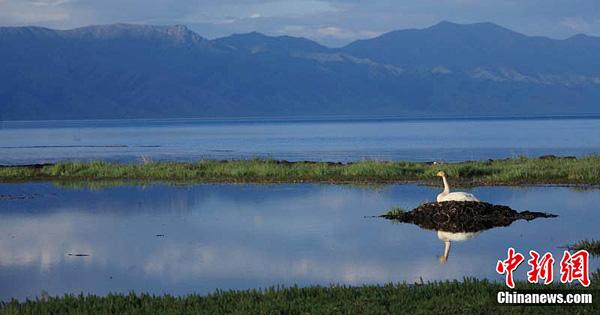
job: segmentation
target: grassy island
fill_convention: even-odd
[[[517,305],[500,305],[496,302],[498,290],[509,291],[503,283],[468,278],[463,281],[450,281],[411,285],[404,284],[377,286],[350,287],[346,286],[316,286],[304,288],[293,287],[238,291],[219,291],[205,296],[189,295],[184,297],[126,294],[110,294],[104,297],[89,295],[51,297],[45,301],[40,300],[20,302],[15,300],[5,303],[0,303],[0,314],[136,314],[312,314],[472,314],[597,314],[600,310],[600,303],[545,306]],[[528,290],[559,289],[566,293],[591,293],[595,299],[598,292],[598,274],[593,274],[592,285],[587,290],[557,283],[547,286],[517,281],[515,291],[526,294]]]
[[[62,162],[46,165],[14,166],[0,166],[0,181],[29,181],[33,180],[56,181],[83,180],[159,180],[190,181],[206,183],[217,182],[256,182],[260,183],[279,182],[327,182],[388,183],[402,181],[438,181],[435,175],[440,170],[444,170],[454,183],[465,185],[553,184],[600,184],[600,156],[594,155],[581,158],[526,158],[480,161],[471,161],[455,163],[365,161],[353,163],[309,162],[292,162],[260,159],[227,161],[203,160],[196,162],[154,162],[135,164],[112,163],[102,161],[80,162]]]

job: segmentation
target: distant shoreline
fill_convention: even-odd
[[[222,122],[306,122],[322,121],[324,122],[339,121],[436,121],[457,120],[461,121],[478,120],[545,120],[576,119],[600,119],[600,113],[568,113],[566,114],[540,115],[516,114],[512,115],[508,114],[504,115],[463,115],[459,114],[439,115],[356,115],[341,116],[339,115],[325,116],[275,116],[271,117],[267,116],[249,117],[195,117],[191,118],[187,117],[155,118],[93,118],[71,119],[50,119],[28,120],[0,120],[0,124],[5,123],[9,124],[16,123],[57,123],[80,122],[104,122],[111,123],[123,121],[134,121],[141,122],[145,121],[168,122],[188,122],[192,121],[217,123]]]
[[[152,162],[133,164],[116,163],[100,161],[80,162],[61,162],[53,164],[41,164],[14,166],[0,166],[0,182],[47,181],[118,180],[161,181],[172,181],[196,183],[297,183],[368,184],[409,183],[439,184],[439,180],[435,175],[439,170],[443,170],[449,175],[452,186],[520,185],[526,184],[579,185],[600,185],[600,156],[594,155],[579,158],[571,157],[558,157],[550,155],[537,158],[525,158],[449,163],[394,161],[367,161],[351,163],[315,162],[308,161],[300,162],[255,159],[251,160],[201,160],[197,162]]]

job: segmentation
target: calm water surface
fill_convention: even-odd
[[[204,294],[218,289],[244,289],[277,285],[379,284],[405,281],[410,283],[425,280],[460,279],[466,276],[481,277],[502,281],[504,277],[493,271],[497,260],[506,258],[507,247],[512,246],[525,255],[531,248],[543,253],[550,250],[558,260],[563,256],[561,246],[585,239],[599,239],[600,191],[550,187],[480,187],[470,191],[485,201],[507,205],[516,209],[546,211],[558,214],[558,218],[515,222],[511,226],[484,231],[469,240],[452,243],[447,263],[441,264],[437,258],[444,253],[444,244],[435,231],[424,230],[412,225],[392,223],[383,219],[362,217],[381,214],[394,205],[411,208],[423,202],[434,200],[439,188],[408,185],[390,185],[378,189],[314,184],[268,185],[208,185],[178,186],[165,184],[135,185],[101,188],[80,183],[83,187],[63,187],[48,183],[29,184],[0,184],[0,194],[13,196],[0,198],[0,300],[33,298],[44,290],[53,295],[68,293],[148,292],[180,295],[194,292]],[[524,280],[528,265],[524,264],[517,270],[516,277]],[[592,271],[600,266],[597,258],[590,261]]]
[[[190,161],[206,158],[213,159],[246,159],[255,157],[281,159],[343,162],[370,159],[426,161],[449,161],[482,160],[520,156],[563,155],[582,156],[600,152],[600,121],[597,117],[567,118],[508,119],[490,118],[452,119],[429,119],[415,120],[394,118],[366,119],[258,120],[141,120],[0,122],[0,164],[18,164],[47,163],[62,160],[82,160],[99,159],[126,162],[140,162],[144,159]]]

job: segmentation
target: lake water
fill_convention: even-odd
[[[191,161],[202,159],[247,159],[256,157],[299,161],[303,160],[339,162],[358,161],[368,159],[426,161],[449,161],[482,160],[523,156],[535,157],[548,154],[567,156],[581,156],[600,153],[600,119],[596,117],[552,117],[548,118],[454,118],[420,119],[382,118],[360,119],[232,120],[140,120],[0,122],[0,164],[8,165],[56,162],[60,160],[84,160],[97,159],[126,162],[140,162],[145,159],[156,161],[166,160]]]
[[[558,218],[515,222],[511,226],[484,231],[465,241],[452,243],[447,262],[442,265],[438,260],[445,245],[436,232],[405,224],[395,224],[384,219],[363,217],[381,214],[394,205],[410,208],[435,198],[440,188],[409,185],[392,185],[374,188],[313,184],[265,185],[199,185],[185,186],[157,184],[102,187],[103,183],[77,182],[69,187],[48,183],[0,184],[0,194],[7,195],[0,198],[0,300],[33,298],[45,290],[52,295],[68,293],[148,292],[158,294],[208,293],[217,289],[245,289],[277,285],[380,284],[405,281],[409,283],[432,280],[457,279],[470,276],[502,281],[504,277],[494,272],[497,260],[506,258],[507,247],[513,247],[527,257],[531,248],[541,253],[552,252],[556,261],[562,259],[562,246],[584,239],[600,239],[599,220],[600,191],[552,187],[482,187],[469,190],[484,201],[507,205],[518,210],[545,211],[558,214]],[[523,280],[529,266],[524,262],[517,271],[516,277]],[[600,266],[598,258],[590,259],[591,272]],[[559,272],[558,262],[555,266],[556,280]]]

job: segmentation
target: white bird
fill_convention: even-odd
[[[436,175],[442,177],[444,186],[444,191],[437,196],[437,202],[450,201],[471,201],[480,202],[480,200],[472,194],[464,192],[452,192],[451,194],[449,187],[446,176],[444,171],[440,171]]]

